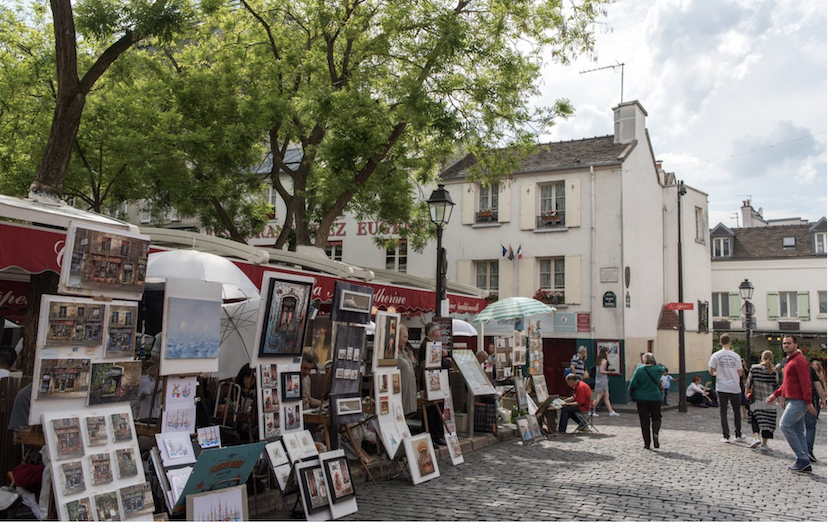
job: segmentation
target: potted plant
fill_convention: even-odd
[[[538,289],[533,297],[535,299],[544,303],[549,304],[555,305],[560,304],[564,304],[565,300],[565,296],[563,291],[558,291]]]

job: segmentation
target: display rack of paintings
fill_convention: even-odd
[[[186,517],[188,521],[205,522],[217,522],[238,521],[249,521],[247,491],[244,485],[234,487],[197,494],[189,495],[186,500]]]
[[[359,393],[361,389],[361,376],[360,371],[362,359],[365,355],[366,336],[364,327],[335,322],[333,326],[332,366],[330,371],[332,375],[330,387],[330,394],[334,395]]]
[[[542,338],[541,321],[528,322],[528,345],[529,369],[531,375],[543,375],[543,357]]]
[[[376,314],[376,332],[374,340],[373,367],[375,371],[380,367],[397,366],[397,362],[399,338],[399,330],[400,314],[392,313],[381,311]]]
[[[547,399],[549,395],[546,381],[545,377],[542,373],[540,374],[535,374],[531,375],[533,388],[538,404],[543,403]]]
[[[453,359],[456,365],[468,387],[475,396],[495,394],[495,390],[476,357],[471,350],[467,350],[455,349]]]
[[[454,431],[445,435],[447,446],[453,465],[458,465],[464,462],[462,451],[458,436]]]
[[[123,413],[122,407],[110,406],[96,406],[76,411],[46,412],[41,418],[47,448],[51,458],[50,465],[56,506],[60,520],[132,520],[151,520],[154,506],[150,493],[147,507],[134,493],[144,493],[145,479],[138,448],[132,428],[133,422],[128,409]],[[121,424],[128,426],[128,432],[122,428]]]
[[[338,519],[358,511],[356,499],[356,492],[348,461],[345,456],[345,452],[341,449],[319,454],[319,458],[328,490],[329,508],[333,519]]]
[[[138,400],[141,371],[141,361],[133,361],[93,363],[91,367],[89,393],[87,405],[91,406],[95,405],[134,401]]]
[[[167,279],[165,289],[161,358],[161,375],[180,375],[200,373],[209,373],[218,371],[222,294],[222,285],[218,283],[183,279]]]
[[[66,238],[66,249],[60,275],[58,291],[64,294],[90,296],[105,296],[139,301],[144,290],[150,237],[129,233],[125,231],[98,227],[93,229],[86,225],[70,223]]]
[[[259,357],[297,356],[301,355],[308,325],[314,279],[306,277],[295,276],[272,272],[267,272],[264,276],[262,288],[263,304],[260,310],[258,325],[260,330],[257,334],[256,343]]]
[[[382,367],[373,373],[374,398],[376,409],[377,423],[379,427],[381,440],[388,456],[392,459],[396,458],[400,452],[402,441],[411,434],[403,413],[401,394],[394,393],[393,383],[395,374],[399,374],[399,370],[395,367]]]
[[[411,477],[414,485],[439,477],[439,470],[430,433],[424,433],[404,439],[403,443]]]
[[[332,322],[337,322],[361,324],[368,324],[371,318],[374,288],[341,281],[335,281],[334,292],[331,314],[331,318]]]

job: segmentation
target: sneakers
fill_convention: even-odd
[[[752,443],[751,443],[749,447],[753,449],[754,449],[758,448],[761,444],[762,443],[761,439],[754,439]]]
[[[757,449],[762,452],[770,452],[771,448],[766,444],[761,444]]]
[[[796,460],[793,466],[789,467],[791,471],[799,473],[806,473],[812,471],[812,467],[807,460]]]
[[[720,440],[720,442],[725,443],[730,443],[730,438],[728,437],[722,437]]]
[[[594,417],[599,417],[599,414],[597,412],[593,412],[592,415]]]
[[[609,414],[609,416],[620,416],[620,414],[614,411],[611,411]]]
[[[740,442],[745,442],[746,440],[746,436],[742,435],[735,437],[735,441]]]
[[[810,453],[808,454],[810,462],[814,463],[818,462],[813,453],[812,452],[808,452]]]

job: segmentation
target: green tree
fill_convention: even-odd
[[[332,224],[346,210],[403,227],[401,234],[420,247],[429,229],[422,202],[411,201],[418,185],[432,182],[439,167],[461,144],[480,158],[478,176],[491,181],[508,172],[518,158],[483,154],[492,146],[516,146],[516,151],[527,148],[556,117],[571,115],[572,109],[567,100],[560,100],[551,108],[531,109],[529,100],[538,93],[539,70],[544,60],[567,62],[572,56],[592,50],[594,20],[602,14],[607,0],[577,0],[566,5],[556,0],[335,0],[242,0],[237,4],[213,4],[223,25],[215,30],[230,31],[246,51],[247,81],[257,78],[269,84],[260,109],[268,118],[268,140],[273,159],[270,179],[288,208],[277,247],[285,244],[291,234],[300,245],[323,245]],[[298,148],[302,160],[293,163]]]

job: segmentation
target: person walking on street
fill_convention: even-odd
[[[659,435],[662,417],[661,412],[662,398],[660,386],[660,379],[664,372],[665,368],[657,364],[654,354],[648,352],[644,354],[643,360],[644,364],[636,368],[630,381],[629,388],[630,397],[636,402],[645,449],[650,449],[651,441],[650,432],[652,428],[652,444],[655,449],[660,448]]]
[[[743,374],[742,361],[738,354],[731,350],[731,339],[728,334],[724,334],[719,338],[722,349],[714,353],[709,360],[709,370],[711,375],[716,377],[716,390],[718,397],[721,424],[723,435],[721,442],[730,443],[730,433],[727,415],[727,407],[730,403],[733,412],[736,441],[742,441],[746,440],[741,430],[741,378]]]
[[[571,358],[569,371],[581,380],[589,380],[589,374],[586,370],[585,363],[587,356],[587,348],[581,345],[575,355]]]
[[[598,395],[594,403],[593,409],[597,409],[602,398],[609,412],[609,416],[620,416],[613,408],[610,400],[609,383],[608,353],[606,348],[602,347],[599,351],[596,363],[595,389],[594,390]],[[598,413],[593,413],[593,416],[598,416]]]
[[[749,447],[763,451],[769,451],[768,440],[773,438],[774,430],[776,426],[777,408],[775,404],[768,404],[761,401],[773,393],[777,386],[777,375],[774,368],[773,357],[773,351],[765,350],[761,356],[761,362],[751,367],[747,382],[747,391],[753,401],[749,406],[750,420],[755,439]]]
[[[826,402],[826,391],[824,385],[824,377],[822,374],[822,367],[818,360],[812,360],[810,368],[810,373],[812,388],[812,400],[816,413],[812,414],[809,412],[805,414],[806,440],[810,462],[814,463],[818,461],[813,453],[818,419],[821,409],[825,408]]]
[[[809,460],[805,429],[805,412],[815,416],[817,412],[812,403],[812,392],[808,362],[798,347],[798,342],[796,337],[792,335],[785,335],[782,345],[788,359],[784,369],[783,384],[765,399],[769,404],[779,397],[783,397],[784,412],[780,420],[780,428],[796,457],[796,461],[790,469],[795,472],[811,472],[812,468]]]

